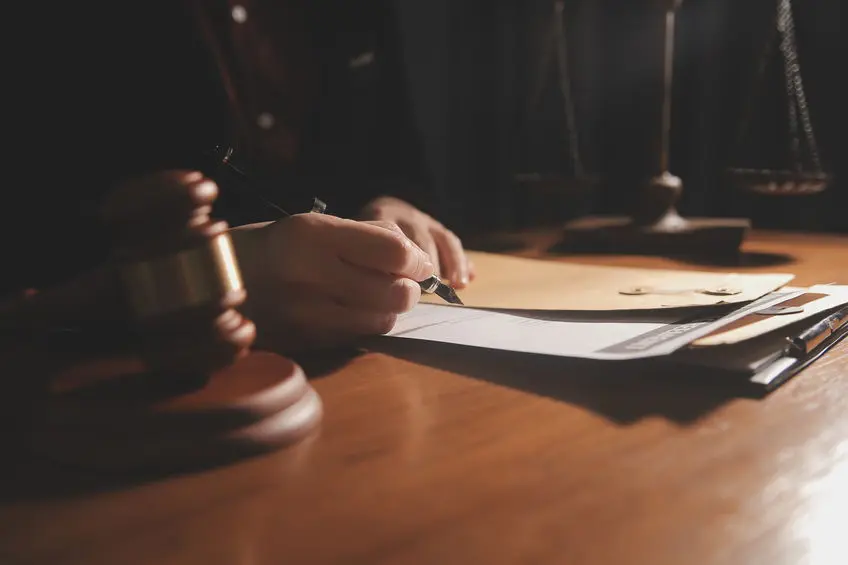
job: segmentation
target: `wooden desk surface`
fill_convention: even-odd
[[[0,563],[205,565],[354,564],[580,564],[719,565],[848,564],[848,341],[765,400],[729,396],[720,384],[686,379],[625,378],[599,381],[580,374],[563,374],[554,366],[501,357],[427,359],[432,366],[375,353],[360,355],[341,368],[312,372],[327,411],[321,434],[290,450],[215,470],[101,491],[61,491],[56,471],[21,461],[9,465],[0,500]],[[792,264],[751,269],[796,271],[799,284],[834,281],[848,284],[848,238],[762,233],[751,238],[746,248],[763,254],[788,253],[798,258]],[[597,263],[694,268],[668,260],[635,257],[590,259]],[[527,238],[538,246],[524,255],[538,255],[549,239],[538,233]]]

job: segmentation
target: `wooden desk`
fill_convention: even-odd
[[[313,370],[315,386],[325,402],[326,420],[319,436],[293,449],[216,470],[105,491],[56,494],[60,480],[21,460],[5,469],[19,478],[5,482],[0,517],[0,563],[208,565],[349,564],[574,564],[723,565],[848,564],[848,342],[844,344],[768,398],[759,400],[728,397],[718,384],[681,379],[624,378],[611,383],[512,358],[432,359],[440,368],[374,353],[364,354],[333,370]],[[848,238],[761,233],[750,239],[749,251],[795,254],[797,261],[776,268],[798,272],[798,284],[848,280]],[[667,260],[634,257],[591,259],[597,263],[692,267]],[[544,233],[526,237],[537,246],[523,253],[536,256],[551,238]]]

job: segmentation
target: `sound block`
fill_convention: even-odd
[[[563,240],[556,246],[556,250],[581,253],[596,253],[693,256],[713,257],[737,254],[751,225],[749,219],[697,218],[684,218],[672,213],[653,225],[639,225],[627,217],[588,217],[565,224]]]
[[[40,402],[30,428],[30,446],[36,452],[51,459],[76,466],[105,471],[177,470],[213,465],[291,445],[317,428],[322,416],[322,404],[300,367],[290,360],[271,353],[251,352],[226,368],[202,379],[146,373],[139,360],[120,357],[94,360],[77,364],[54,377],[46,397]]]

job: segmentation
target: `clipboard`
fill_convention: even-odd
[[[848,307],[844,304],[813,317],[805,319],[776,331],[731,344],[682,349],[673,356],[679,364],[710,369],[725,375],[744,378],[752,388],[763,393],[768,393],[776,389],[818,360],[848,336]]]
[[[839,343],[848,335],[848,325],[839,331],[833,334],[803,358],[781,357],[759,371],[750,378],[750,382],[755,385],[759,385],[769,392],[777,388],[813,363]]]

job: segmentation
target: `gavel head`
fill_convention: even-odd
[[[135,329],[143,357],[153,371],[170,373],[203,375],[229,364],[248,351],[255,338],[255,326],[235,310],[247,299],[227,222],[213,220],[210,215],[218,192],[217,185],[197,171],[167,171],[133,179],[119,185],[108,197],[103,208],[104,219],[113,237],[114,256],[131,323]]]

